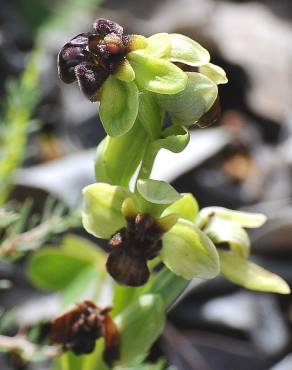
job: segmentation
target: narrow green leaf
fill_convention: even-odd
[[[176,274],[186,279],[191,279],[195,277],[210,279],[215,277],[219,272],[219,258],[215,247],[211,240],[201,231],[188,222],[187,221],[179,220],[170,231],[165,234],[162,239],[163,243],[163,248],[160,254],[163,261],[168,268]]]
[[[218,85],[219,84],[226,84],[228,81],[225,71],[220,67],[211,63],[208,63],[199,67],[199,72],[205,75],[211,80]]]
[[[137,52],[132,52],[127,55],[136,75],[136,81],[139,87],[160,94],[175,94],[181,91],[185,88],[187,81],[187,75],[179,68],[173,64],[165,60],[149,57],[142,55]]]
[[[203,227],[215,216],[221,219],[228,220],[233,222],[242,227],[249,228],[256,228],[262,226],[266,221],[266,216],[262,214],[258,213],[251,213],[236,211],[221,207],[207,207],[202,209],[199,213],[195,223],[199,228]]]
[[[98,181],[106,182],[113,185],[122,185],[127,186],[140,163],[148,143],[148,137],[139,119],[137,119],[132,129],[122,136],[113,138],[108,136],[99,144],[96,155],[95,166],[95,173]]]
[[[78,275],[82,271],[89,266],[89,262],[83,259],[80,259],[61,249],[47,247],[34,254],[28,264],[27,271],[28,276],[33,283],[33,284],[42,289],[52,291],[61,290],[67,287],[71,283],[73,278]]]
[[[119,186],[114,186],[103,183],[97,183],[88,186],[83,189],[84,201],[84,206],[82,214],[82,220],[84,228],[91,234],[97,237],[107,239],[111,237],[114,233],[125,225],[125,220],[121,211],[122,204],[126,198],[131,197],[131,193],[126,188]]]
[[[115,321],[122,335],[121,342],[121,355],[120,364],[129,366],[142,355],[146,355],[163,330],[165,321],[165,309],[163,301],[159,295],[146,294],[141,296],[115,319]]]
[[[248,235],[244,229],[235,223],[231,221],[226,221],[215,217],[208,223],[204,231],[209,238],[216,244],[225,243],[229,244],[230,248],[236,253],[245,258],[249,257],[250,251],[250,240]]]
[[[178,215],[179,217],[187,220],[191,222],[194,222],[199,210],[199,208],[198,204],[196,200],[191,193],[185,193],[187,194],[182,194],[182,198],[178,200],[165,209],[165,210],[162,215],[163,216],[173,213]]]
[[[207,77],[202,74],[194,72],[187,72],[188,79],[187,84],[185,89],[177,94],[173,95],[158,95],[157,97],[158,101],[162,108],[169,112],[174,123],[178,123],[184,125],[188,125],[193,124],[199,120],[206,112],[208,112],[213,105],[218,95],[218,89],[216,84]]]
[[[198,43],[186,36],[179,34],[174,33],[169,35],[172,43],[172,47],[169,53],[165,58],[173,62],[178,62],[186,64],[192,66],[200,66],[205,64],[209,62],[210,58],[209,52],[205,49]]]
[[[248,289],[259,291],[279,293],[282,294],[290,294],[290,289],[288,285],[282,278],[275,274],[268,271],[252,262],[249,261],[231,252],[219,251],[221,266],[221,271],[225,278],[236,284],[240,285]]]
[[[164,204],[162,205],[170,204],[176,201],[181,197],[179,193],[169,184],[163,181],[154,180],[150,179],[144,180],[140,179],[137,183],[137,188],[142,197],[148,201],[152,203],[159,204]]]
[[[112,76],[109,76],[103,85],[101,92],[101,96],[99,112],[101,120],[105,130],[109,136],[116,137],[124,134],[130,130],[134,124],[138,113],[139,102],[138,95],[138,90],[136,84],[133,82],[124,82]]]

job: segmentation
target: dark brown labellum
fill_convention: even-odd
[[[123,228],[112,237],[109,243],[113,248],[113,249],[108,258],[106,266],[109,273],[116,281],[122,284],[130,286],[140,286],[146,283],[149,278],[150,273],[147,265],[147,261],[157,256],[162,247],[161,237],[163,232],[155,220],[149,215],[138,213],[134,218],[127,220],[127,227]]]
[[[97,34],[99,34],[102,38],[111,33],[118,35],[122,35],[123,33],[123,27],[122,27],[117,23],[106,19],[100,18],[94,22],[93,27]]]
[[[94,351],[96,340],[102,337],[105,337],[105,344],[104,357],[108,365],[111,366],[114,361],[119,358],[120,336],[114,323],[110,316],[108,315],[110,308],[101,309],[92,302],[90,301],[85,301],[56,319],[52,324],[50,335],[50,338],[53,343],[61,345],[64,350],[69,350],[77,355],[88,354]]]

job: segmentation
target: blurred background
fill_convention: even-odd
[[[146,36],[159,32],[180,32],[196,40],[210,51],[212,61],[225,69],[230,83],[219,88],[222,113],[220,121],[208,129],[193,129],[191,142],[185,152],[176,155],[163,150],[160,154],[153,172],[153,178],[168,180],[181,192],[192,192],[201,206],[216,205],[265,213],[270,218],[265,226],[251,234],[254,259],[292,284],[292,21],[292,0],[233,1],[197,0],[63,0],[59,1],[37,0],[1,0],[0,16],[0,177],[0,206],[9,199],[27,205],[27,198],[34,200],[29,212],[42,212],[47,205],[48,195],[55,202],[61,201],[68,223],[60,228],[60,233],[77,226],[72,211],[78,204],[82,187],[94,181],[94,159],[95,147],[105,135],[97,115],[98,106],[85,99],[75,85],[65,85],[58,80],[55,57],[63,44],[77,34],[89,30],[94,19],[104,17],[117,21],[130,33],[140,33]],[[165,331],[155,347],[152,356],[165,356],[168,362],[181,370],[292,370],[292,297],[246,291],[219,278],[195,288],[171,310]],[[0,261],[0,331],[9,332],[7,312],[13,310],[18,323],[23,324],[31,313],[32,304],[46,298],[47,311],[55,305],[51,297],[33,288],[25,277],[25,259],[20,259],[16,264]],[[46,369],[38,365],[27,367],[2,355],[0,365],[1,369]]]

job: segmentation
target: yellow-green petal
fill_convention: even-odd
[[[148,46],[144,49],[140,51],[142,53],[151,57],[160,58],[170,53],[172,46],[171,38],[170,37],[168,33],[158,33],[151,36],[147,39],[148,43]]]
[[[219,258],[215,247],[211,240],[201,231],[188,222],[187,221],[179,220],[171,229],[171,230],[164,235],[162,240],[163,246],[162,250],[160,254],[163,261],[168,268],[176,274],[188,280],[196,277],[208,279],[214,278],[219,272]]]
[[[125,60],[121,62],[121,63],[118,67],[116,72],[115,72],[114,76],[118,79],[125,82],[130,82],[134,80],[135,78],[135,73],[128,60],[125,59]]]
[[[249,237],[247,233],[244,229],[234,222],[224,220],[214,217],[207,225],[204,231],[211,240],[216,244],[220,244],[224,243],[228,244],[233,251],[238,254],[244,258],[248,257],[250,253],[250,241]]]
[[[182,194],[182,198],[178,200],[165,209],[165,210],[162,215],[163,216],[173,213],[178,215],[179,217],[187,220],[191,222],[194,222],[195,218],[197,215],[199,208],[198,204],[196,200],[191,193],[185,193],[187,194]]]
[[[209,62],[210,58],[209,52],[198,43],[190,38],[180,34],[173,33],[169,35],[171,39],[172,43],[172,47],[170,52],[165,58],[170,61],[183,63],[192,66],[200,66],[205,64]]]
[[[263,225],[266,221],[266,216],[262,214],[258,213],[253,213],[237,211],[232,210],[222,207],[207,207],[202,209],[199,213],[197,218],[195,222],[198,227],[203,227],[210,221],[212,217],[217,217],[222,219],[231,221],[237,224],[242,227],[247,228],[257,228]]]
[[[125,220],[121,210],[122,204],[126,198],[131,197],[131,193],[126,188],[119,186],[114,186],[104,183],[96,183],[85,187],[83,190],[84,202],[83,206],[82,219],[83,225],[87,232],[99,238],[108,239],[117,231],[125,225]]]
[[[136,80],[135,80],[140,88],[160,94],[175,94],[185,89],[187,81],[187,75],[179,68],[175,65],[163,59],[149,57],[136,52],[132,52],[128,54],[128,58],[135,72]]]
[[[218,85],[221,84],[226,84],[228,81],[225,71],[220,67],[216,65],[211,63],[208,63],[199,67],[199,72],[205,75],[215,83]]]
[[[259,291],[286,294],[290,294],[290,289],[287,283],[279,276],[273,273],[268,271],[254,263],[247,260],[231,252],[219,251],[221,267],[221,271],[225,278],[236,284],[240,285],[248,289]]]

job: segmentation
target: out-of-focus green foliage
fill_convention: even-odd
[[[5,102],[3,115],[0,119],[0,206],[4,204],[6,200],[13,182],[15,170],[20,166],[25,156],[25,151],[27,140],[27,136],[32,122],[31,117],[39,96],[38,84],[39,78],[39,70],[37,64],[38,54],[35,50],[28,64],[19,81],[9,81],[7,88],[7,94]]]

